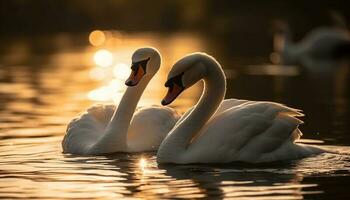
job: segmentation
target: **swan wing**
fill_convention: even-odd
[[[149,151],[153,151],[157,149],[164,138],[175,124],[179,118],[178,113],[172,108],[156,106],[150,106],[148,107],[137,107],[132,120],[128,131],[127,140],[128,147],[126,151],[130,152]],[[62,144],[63,152],[83,155],[88,154],[90,149],[99,139],[105,133],[105,129],[109,122],[116,108],[113,104],[99,104],[86,109],[88,110],[75,118],[69,123]]]
[[[228,109],[227,109],[210,120],[197,136],[194,138],[189,146],[183,159],[201,163],[216,162],[228,162],[237,161],[258,162],[271,161],[279,159],[288,159],[282,152],[279,157],[276,152],[281,148],[285,146],[291,147],[295,146],[294,141],[300,137],[301,133],[298,129],[298,125],[303,122],[295,117],[304,116],[299,110],[288,107],[281,104],[270,102],[247,101]],[[287,153],[288,156],[292,155]]]
[[[155,106],[141,107],[135,112],[128,131],[128,151],[130,152],[149,151],[153,151],[157,150],[159,146],[165,137],[174,126],[180,117],[180,115],[173,109],[169,107],[159,106]]]
[[[227,99],[223,100],[218,109],[215,113],[212,118],[220,114],[228,109],[238,106],[239,106],[248,102],[254,102],[252,101],[237,99],[230,98],[232,99]],[[181,123],[184,119],[186,119],[189,114],[191,113],[195,106],[193,106],[185,112],[177,122],[175,126],[176,126]]]
[[[91,107],[87,109],[87,111],[78,116],[71,121],[68,125],[66,130],[66,134],[63,139],[62,144],[63,152],[67,153],[80,154],[82,155],[87,154],[91,146],[96,143],[97,140],[103,135],[105,127],[106,127],[113,114],[115,109],[115,105],[103,104],[99,104]]]

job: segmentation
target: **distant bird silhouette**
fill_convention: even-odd
[[[277,20],[274,23],[275,32],[274,37],[274,47],[275,51],[280,57],[280,64],[289,65],[296,65],[298,64],[309,67],[318,67],[319,63],[332,62],[336,60],[350,55],[350,36],[349,31],[346,27],[346,22],[340,15],[332,12],[333,26],[315,28],[311,31],[299,42],[292,42],[292,34],[288,25],[285,21]]]

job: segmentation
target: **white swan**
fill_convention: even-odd
[[[318,66],[320,63],[336,61],[339,57],[343,57],[350,53],[350,36],[349,32],[346,28],[345,21],[343,25],[324,27],[319,27],[313,30],[304,37],[300,42],[296,43],[292,42],[291,37],[291,33],[288,24],[282,21],[277,21],[276,26],[277,30],[274,36],[274,46],[275,50],[280,56],[280,62],[285,65],[295,65],[299,64],[303,65],[307,67],[311,66],[321,68]]]
[[[132,152],[153,151],[157,150],[160,144],[166,135],[171,129],[179,118],[179,116],[176,111],[168,107],[152,106],[137,109],[135,113],[134,112],[138,102],[144,90],[149,82],[159,69],[161,62],[161,57],[158,51],[153,48],[141,48],[134,52],[132,59],[132,72],[126,83],[129,86],[125,92],[117,108],[113,105],[99,105],[91,107],[84,113],[71,121],[68,126],[62,144],[63,152],[68,153],[84,155],[92,155],[116,152]]]
[[[271,102],[230,99],[223,100],[226,89],[226,82],[224,73],[220,65],[214,58],[203,53],[194,53],[183,58],[174,65],[168,76],[168,80],[165,85],[169,89],[167,95],[162,101],[163,105],[170,104],[180,93],[200,80],[204,80],[204,91],[198,103],[182,117],[162,142],[157,153],[157,163],[175,163],[179,164],[196,163],[226,163],[234,161],[240,161],[256,163],[261,162],[267,162],[299,158],[322,152],[324,150],[309,146],[298,145],[294,143],[302,134],[297,127],[303,122],[295,117],[303,116],[299,110],[288,107],[278,103]]]

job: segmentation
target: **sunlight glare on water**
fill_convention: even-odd
[[[206,51],[205,40],[200,37],[186,34],[163,37],[162,35],[138,34],[125,36],[114,32],[115,40],[111,38],[97,47],[90,46],[78,51],[68,49],[47,55],[52,62],[40,63],[35,62],[24,65],[3,65],[0,69],[0,138],[0,198],[15,199],[108,199],[129,198],[143,199],[204,198],[218,198],[266,200],[279,199],[349,199],[344,192],[348,190],[350,166],[350,148],[346,146],[323,146],[341,154],[328,153],[296,161],[255,165],[236,163],[224,165],[157,165],[155,153],[119,154],[85,157],[62,153],[61,142],[68,122],[78,114],[84,111],[94,103],[109,103],[118,102],[126,89],[124,82],[130,72],[131,56],[134,50],[142,46],[156,46],[162,53],[164,62],[159,72],[150,83],[139,105],[159,104],[166,91],[163,85],[171,65],[185,54],[195,51]],[[195,103],[200,94],[201,85],[197,85],[181,95],[173,105],[181,114]],[[114,46],[115,42],[125,45]],[[81,63],[72,62],[80,59]]]
[[[116,64],[113,68],[113,73],[115,77],[125,81],[130,74],[131,72],[130,66],[127,65],[123,63],[120,63]]]
[[[102,50],[99,50],[95,53],[93,58],[95,63],[100,66],[105,67],[106,67],[110,66],[113,62],[113,56],[111,52],[105,49],[100,49]]]

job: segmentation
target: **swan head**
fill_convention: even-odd
[[[210,61],[214,60],[216,62],[214,58],[204,53],[194,53],[189,55],[188,55],[176,62],[169,73],[168,78],[164,86],[168,88],[167,96],[161,101],[162,105],[167,105],[174,101],[182,92],[196,83],[205,77],[207,71],[206,64],[210,59]]]
[[[158,70],[159,70],[161,62],[161,56],[158,50],[152,47],[147,47],[138,49],[133,53],[132,58],[132,64],[131,69],[132,71],[129,77],[126,81],[125,84],[128,86],[135,86],[140,82],[143,77],[151,76],[155,75]]]

